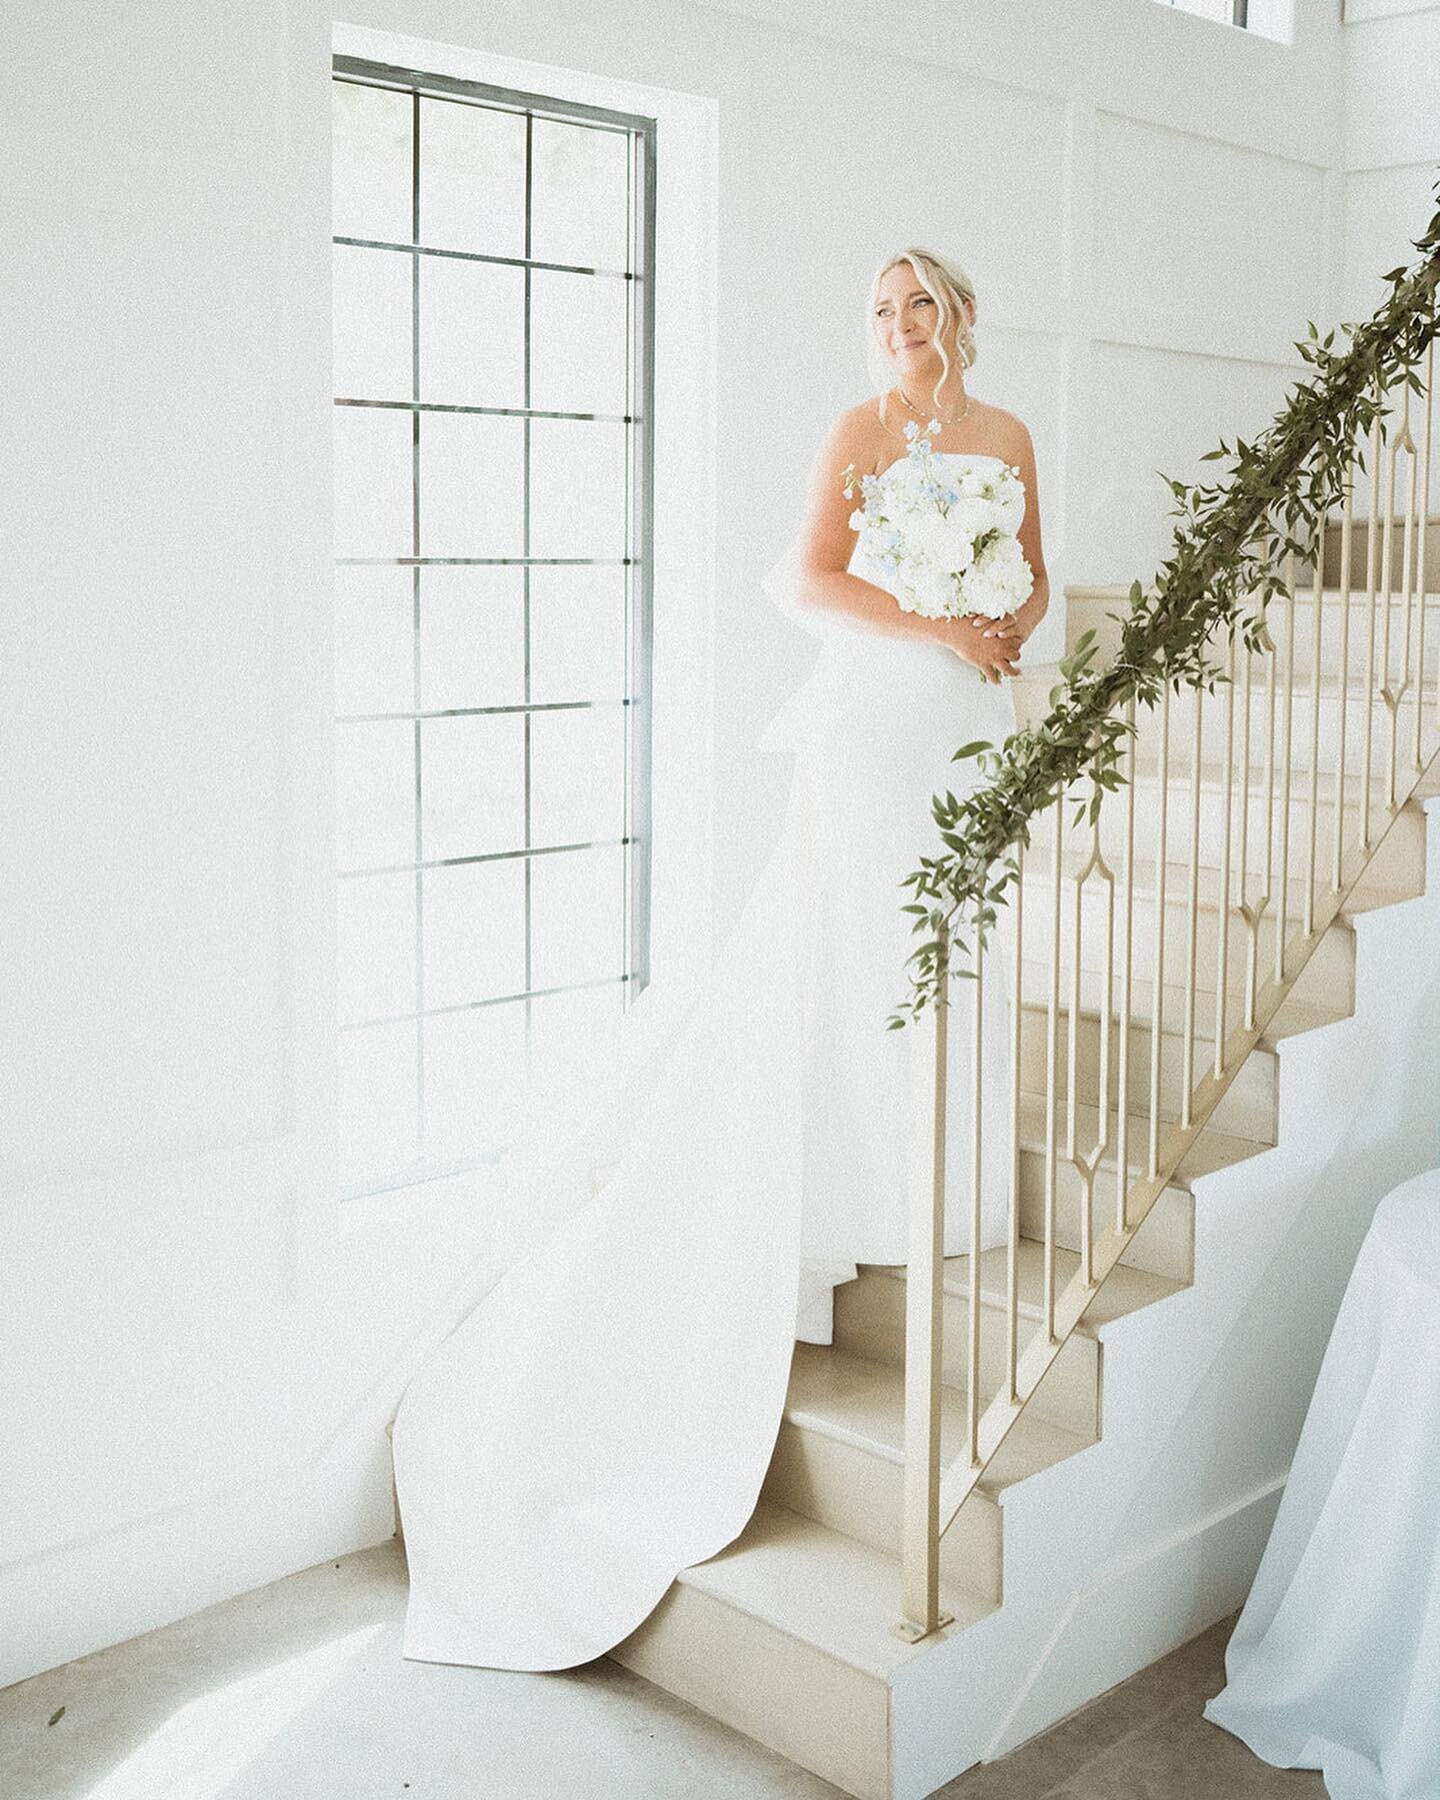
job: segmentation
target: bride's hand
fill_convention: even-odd
[[[1015,676],[1018,672],[1018,659],[1023,637],[1012,619],[993,619],[981,613],[941,620],[942,641],[958,655],[978,668],[988,682],[998,684],[1003,676]]]

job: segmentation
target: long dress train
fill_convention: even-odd
[[[939,645],[882,635],[827,618],[813,674],[770,727],[764,746],[793,752],[796,771],[781,833],[714,968],[646,1081],[618,1167],[596,1195],[573,1187],[543,1196],[548,1225],[424,1363],[403,1396],[393,1429],[394,1470],[411,1580],[402,1652],[407,1658],[524,1670],[567,1668],[604,1654],[642,1622],[681,1570],[720,1552],[750,1520],[777,1436],[795,1339],[830,1342],[832,1291],[864,1262],[903,1262],[909,1183],[929,1180],[930,1026],[884,1027],[907,986],[912,937],[901,880],[936,843],[931,794],[964,790],[974,766],[949,760],[959,743],[980,736],[998,743],[1015,728],[1011,697]],[[990,982],[985,1007],[983,1245],[1005,1242],[1008,1220],[1006,983]],[[969,1249],[971,1154],[967,1105],[952,1103],[946,1253]],[[968,1095],[969,1036],[959,1007],[951,1033],[952,1096]],[[853,570],[884,586],[882,575],[852,559]]]

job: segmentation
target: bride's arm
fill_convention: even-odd
[[[1024,558],[1032,573],[1032,590],[1028,598],[1003,622],[1023,646],[1048,610],[1050,585],[1042,548],[1037,476],[1033,445],[1028,428],[1016,420],[1017,430],[1013,459],[1026,493],[1025,513],[1017,535]]]
[[[842,415],[822,445],[812,466],[796,564],[797,599],[800,604],[836,610],[885,635],[939,642],[996,680],[1000,674],[1013,674],[1018,648],[1007,637],[987,636],[986,630],[959,619],[930,617],[902,610],[890,591],[847,570],[858,535],[849,525],[850,514],[861,503],[858,491],[847,497],[844,488],[844,471],[852,465],[858,474],[867,471],[873,458],[871,435],[859,408]]]
[[[859,535],[849,525],[850,514],[862,503],[857,487],[848,497],[844,490],[845,470],[852,465],[857,475],[868,472],[873,456],[870,438],[863,421],[852,411],[841,416],[823,442],[812,464],[796,559],[796,599],[802,604],[841,612],[886,635],[905,637],[933,636],[931,620],[901,610],[890,591],[847,571]]]

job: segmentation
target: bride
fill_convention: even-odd
[[[1030,433],[1014,415],[968,394],[963,374],[975,361],[976,294],[964,270],[935,253],[912,247],[887,260],[872,281],[866,333],[878,396],[844,412],[815,456],[800,536],[766,584],[778,604],[822,641],[812,675],[768,728],[762,747],[794,754],[794,778],[782,832],[706,985],[648,1058],[629,1039],[617,1099],[596,1106],[597,1128],[618,1139],[608,1179],[592,1195],[585,1180],[594,1141],[522,1144],[514,1166],[539,1223],[531,1243],[420,1368],[404,1394],[393,1427],[395,1480],[411,1580],[402,1654],[415,1659],[522,1670],[569,1668],[605,1653],[642,1623],[680,1570],[715,1555],[741,1533],[755,1506],[780,1424],[795,1339],[830,1343],[833,1291],[865,1262],[903,1262],[909,1184],[928,1179],[929,1034],[885,1025],[906,990],[913,937],[902,880],[936,844],[930,796],[963,789],[972,765],[950,760],[965,740],[1000,742],[1015,728],[1007,678],[1048,603]],[[1016,535],[1034,582],[1027,600],[1003,619],[934,617],[904,610],[852,527],[856,476],[884,477],[929,422],[930,447],[954,469],[1005,463],[1020,476],[1026,504]],[[952,1105],[945,1252],[969,1249],[969,1109]],[[986,1004],[984,1105],[1004,1121],[1008,1023],[1003,1005]],[[982,1244],[1006,1240],[1008,1173],[992,1156],[983,1171]],[[967,1092],[968,1033],[951,1032],[952,1094]],[[631,1008],[643,1025],[649,990]]]

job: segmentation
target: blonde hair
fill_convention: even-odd
[[[909,247],[888,258],[876,271],[871,284],[867,336],[867,364],[879,398],[877,405],[883,419],[883,395],[894,382],[894,372],[877,342],[874,321],[881,283],[890,270],[903,263],[909,263],[921,288],[936,301],[940,316],[934,339],[942,361],[941,373],[931,394],[933,403],[950,370],[944,340],[952,318],[958,321],[956,341],[966,368],[974,365],[979,353],[962,302],[968,299],[979,311],[974,286],[966,272],[955,262],[935,252],[919,247]]]

